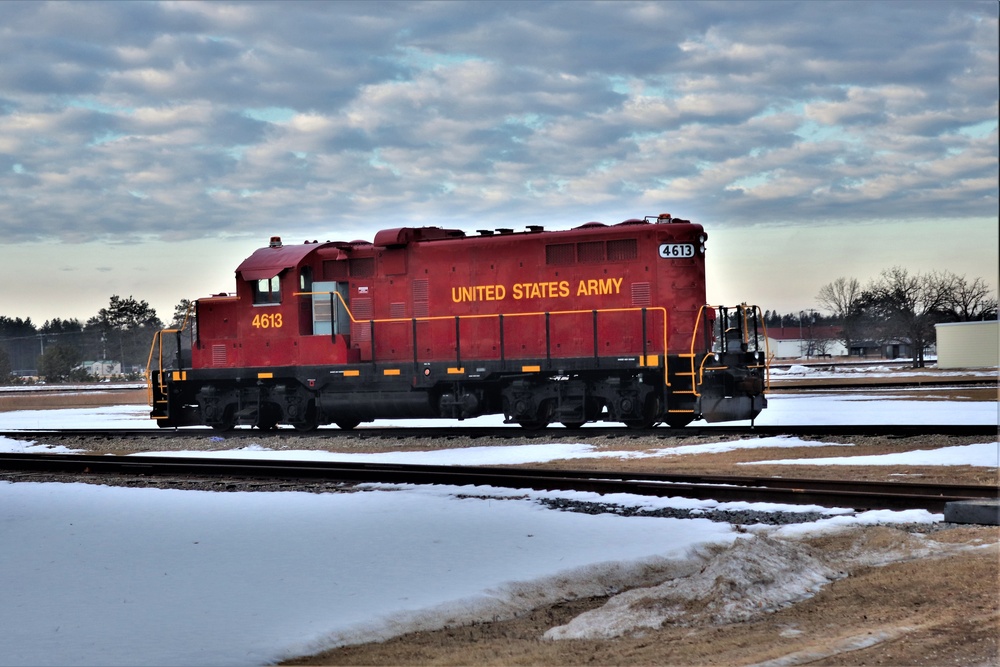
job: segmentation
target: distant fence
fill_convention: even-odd
[[[106,359],[120,361],[123,373],[129,373],[137,369],[141,371],[145,368],[152,333],[142,330],[131,332],[112,332],[108,334],[95,330],[51,334],[37,334],[28,336],[0,337],[0,349],[4,350],[9,358],[12,371],[17,376],[38,376],[38,359],[46,350],[55,345],[65,345],[75,349],[81,361],[85,360]]]

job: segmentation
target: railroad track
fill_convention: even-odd
[[[909,378],[879,380],[875,379],[862,381],[856,378],[843,377],[813,378],[806,376],[799,378],[783,376],[779,378],[772,378],[769,388],[769,393],[782,392],[808,392],[814,390],[858,391],[873,390],[926,388],[931,389],[997,387],[997,377],[956,378],[947,378],[920,376]]]
[[[287,428],[265,431],[249,428],[238,428],[228,432],[217,432],[205,427],[189,427],[181,429],[61,429],[57,430],[31,429],[0,432],[0,437],[19,438],[33,438],[81,436],[111,439],[142,438],[169,438],[207,436],[228,439],[259,438],[263,436],[292,436],[298,438],[432,438],[436,439],[461,438],[487,438],[533,440],[557,437],[643,437],[650,436],[668,439],[719,435],[751,437],[780,436],[812,437],[825,436],[856,436],[906,437],[937,435],[976,437],[985,436],[997,438],[997,425],[843,425],[779,426],[689,426],[675,430],[665,426],[647,429],[632,429],[621,426],[592,426],[575,429],[554,426],[537,430],[526,430],[515,426],[469,427],[456,424],[442,427],[369,428],[361,427],[348,431],[333,427],[321,428],[312,432],[300,432]]]
[[[416,465],[300,461],[282,462],[238,459],[155,456],[101,456],[62,454],[0,454],[0,470],[59,473],[82,476],[95,475],[119,475],[135,477],[175,476],[351,482],[468,485],[526,489],[587,491],[602,494],[622,493],[649,496],[810,505],[855,509],[924,509],[941,513],[947,503],[961,500],[998,498],[997,486],[985,486],[902,483],[876,483],[849,481],[710,475],[661,474],[495,467]]]

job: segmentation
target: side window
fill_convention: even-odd
[[[253,302],[255,305],[280,303],[280,280],[277,275],[271,278],[258,280],[254,283],[253,294]]]

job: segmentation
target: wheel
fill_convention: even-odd
[[[342,419],[334,422],[340,429],[345,430],[352,430],[360,424],[360,420],[354,419]]]
[[[564,427],[568,429],[575,430],[582,428],[585,422],[579,421],[581,422],[561,422]]]
[[[643,416],[639,418],[623,420],[626,427],[633,430],[643,430],[651,428],[656,425],[659,421],[658,415],[659,411],[659,400],[653,396],[649,396],[646,401],[643,411]]]
[[[236,422],[235,409],[233,405],[229,404],[224,404],[218,401],[212,400],[206,402],[201,411],[198,421],[209,426],[214,430],[220,432],[226,432],[231,431],[235,428]]]
[[[534,418],[519,420],[518,424],[526,430],[536,431],[547,427],[550,422],[553,410],[553,402],[550,400],[545,400],[539,405]]]
[[[319,426],[315,404],[313,401],[309,401],[306,405],[305,411],[301,410],[298,404],[293,405],[286,411],[290,417],[288,423],[290,423],[297,432],[311,432],[317,430]]]

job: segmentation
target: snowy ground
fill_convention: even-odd
[[[257,665],[346,643],[371,640],[486,617],[502,617],[552,600],[612,592],[641,572],[684,572],[709,547],[747,539],[730,525],[703,520],[577,514],[544,509],[539,498],[595,499],[592,494],[513,491],[479,487],[368,486],[363,493],[339,494],[212,492],[115,488],[83,484],[0,483],[0,665]],[[997,423],[997,402],[942,402],[918,400],[920,394],[896,392],[872,402],[870,395],[778,395],[758,423],[814,423],[819,415],[830,423]],[[459,464],[514,463],[597,456],[595,449],[583,444],[522,444],[430,452],[368,455],[369,460]],[[131,428],[148,424],[144,405],[98,409],[0,413],[0,430],[78,426]],[[825,463],[998,466],[996,441],[928,452],[829,460]],[[943,517],[925,512],[827,512],[828,518],[808,525],[755,529],[752,533],[815,533],[868,522],[939,522]],[[654,455],[691,455],[721,448],[803,446],[794,437],[662,449]],[[809,594],[829,576],[814,568],[797,574],[775,592],[777,603]],[[746,507],[705,501],[604,496],[601,501],[644,507]],[[588,636],[623,619],[597,614],[552,631],[550,637]],[[273,452],[253,447],[215,455],[350,458],[312,452]],[[40,442],[30,446],[0,437],[0,451],[52,450]],[[780,510],[788,507],[754,504],[754,510]],[[621,452],[602,456],[653,455]]]
[[[849,363],[833,362],[827,364],[814,362],[806,363],[793,363],[786,365],[771,365],[770,374],[771,380],[796,379],[862,379],[897,379],[915,377],[940,379],[974,377],[997,378],[997,368],[962,369],[913,368],[907,365],[878,363],[854,362]]]

